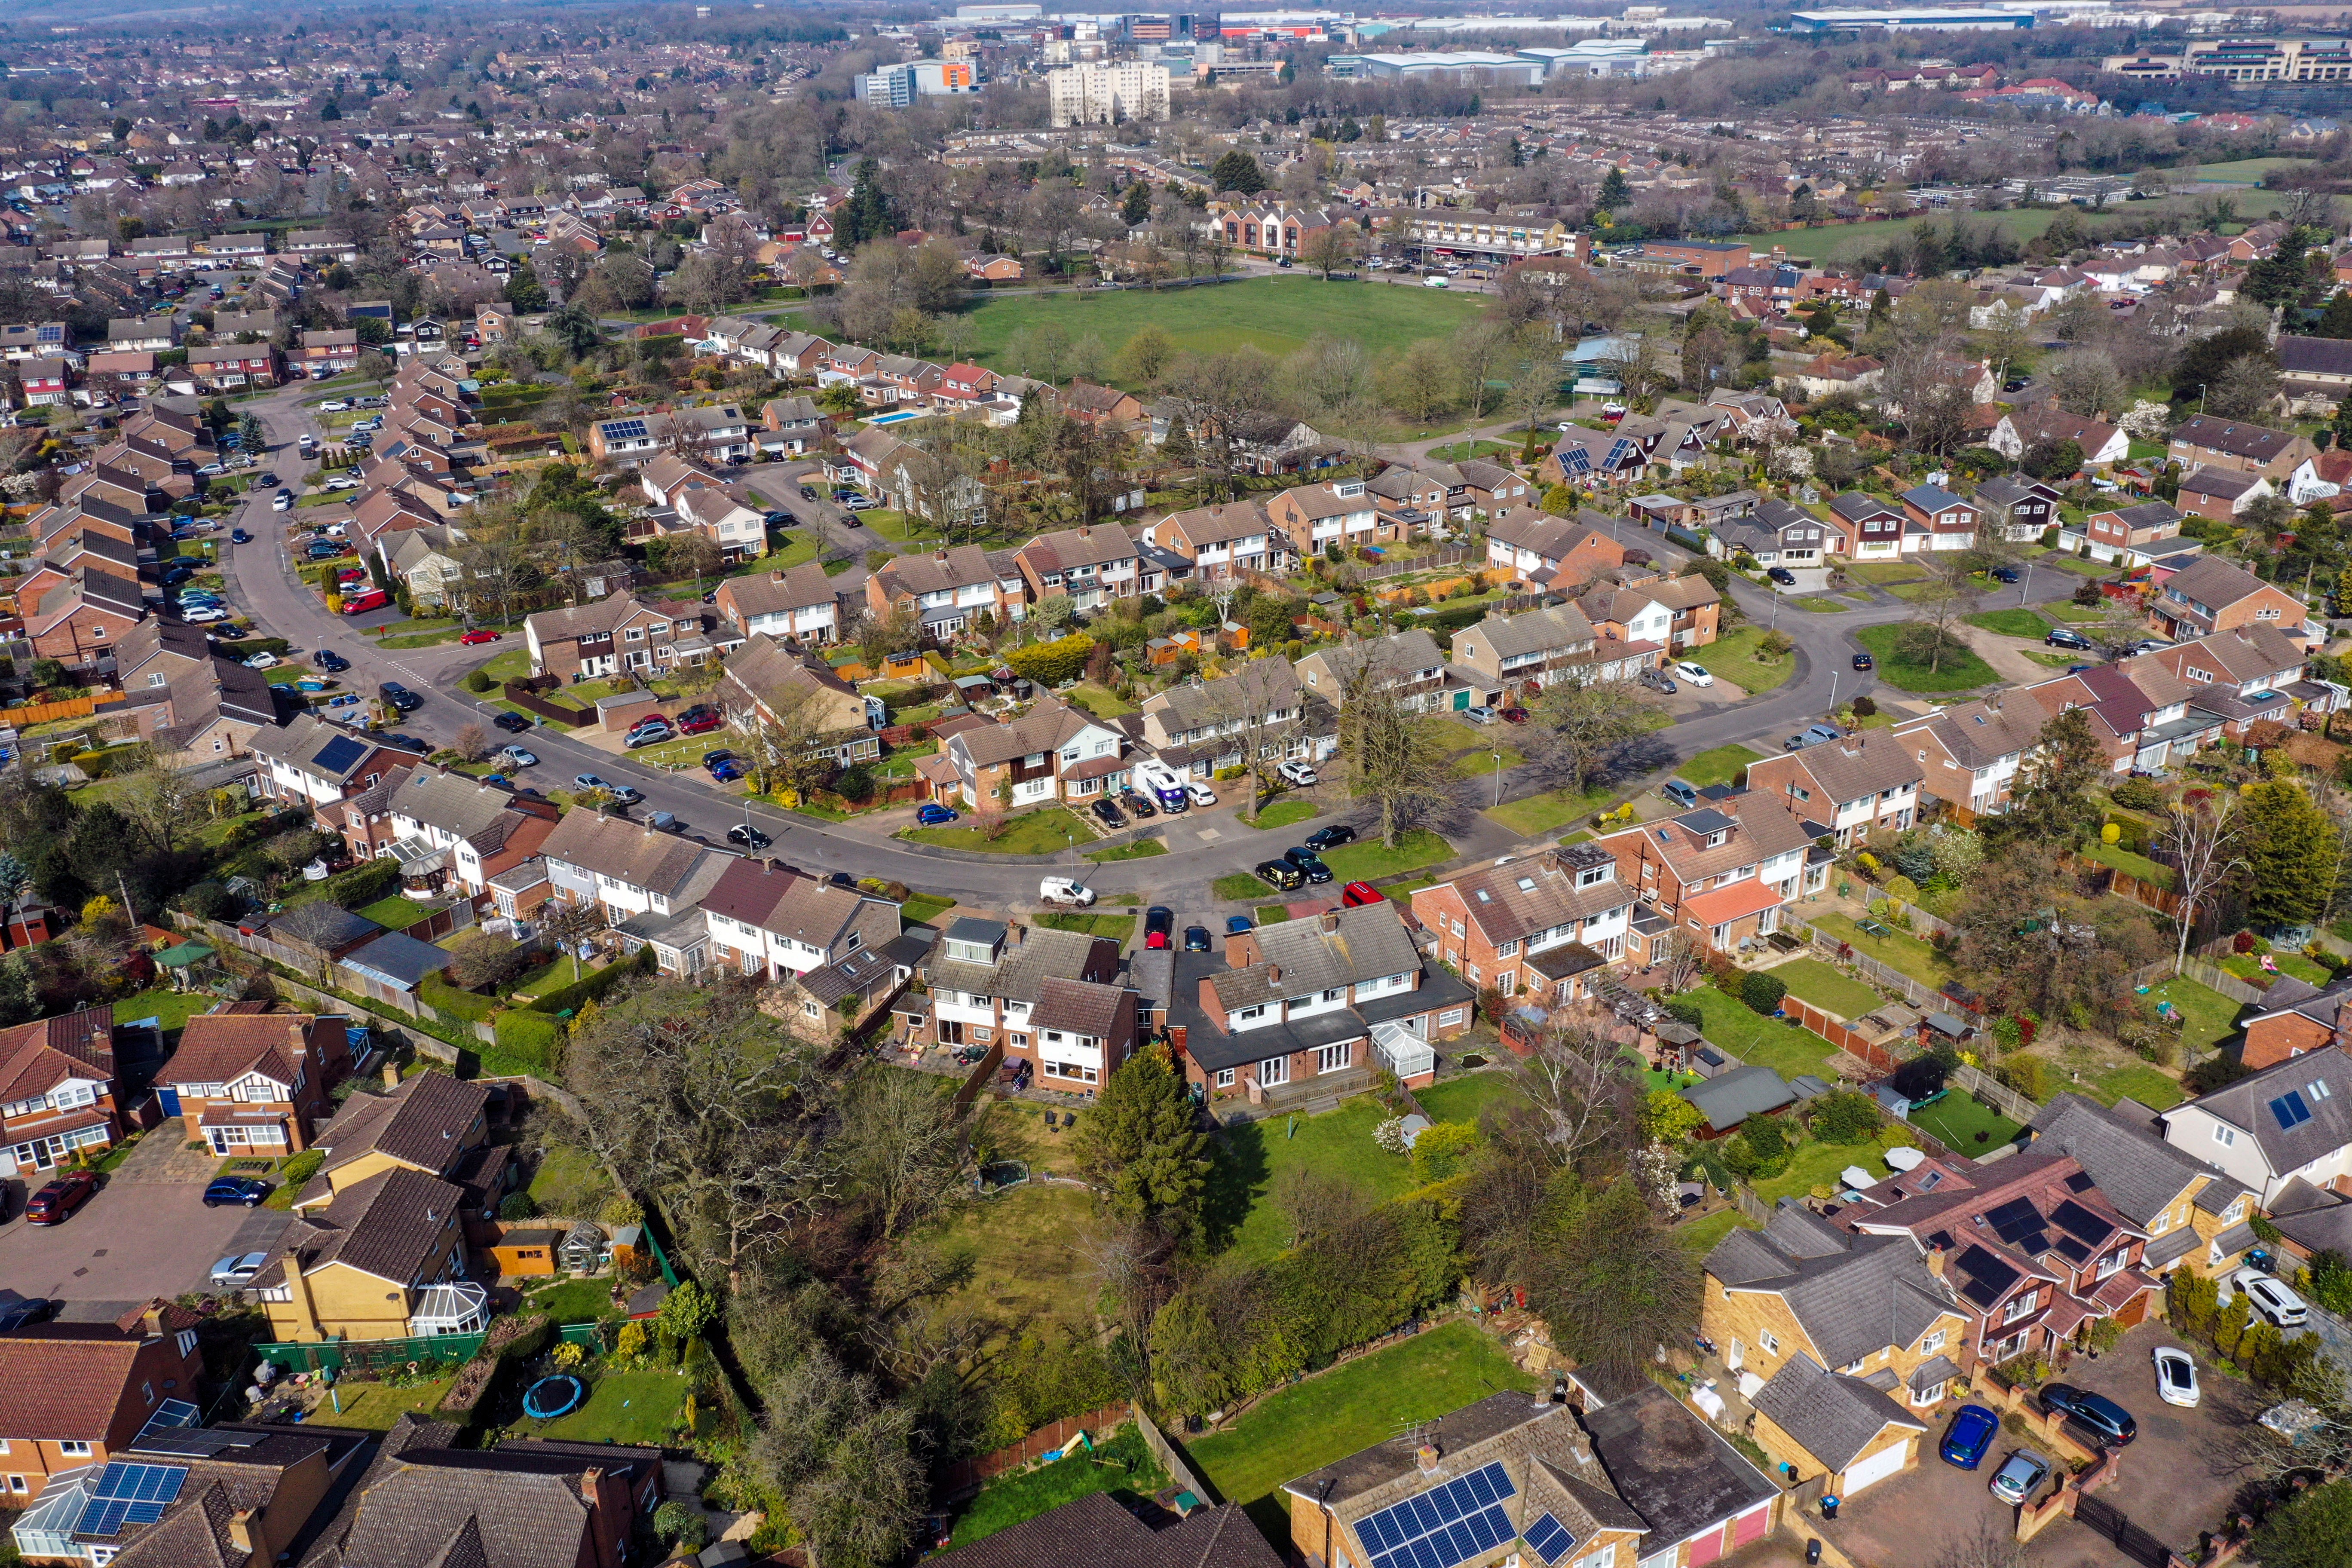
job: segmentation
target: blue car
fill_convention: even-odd
[[[1959,1409],[1940,1445],[1940,1456],[1946,1462],[1965,1469],[1976,1469],[1990,1450],[2000,1430],[1999,1418],[1986,1407],[1969,1403]]]
[[[268,1183],[248,1177],[222,1177],[210,1182],[204,1194],[203,1203],[207,1207],[236,1205],[250,1208],[257,1207],[268,1197],[271,1188]]]
[[[935,804],[927,804],[919,808],[918,818],[920,825],[929,826],[945,825],[958,820],[959,814],[953,810]]]
[[[1225,923],[1225,931],[1228,936],[1243,934],[1254,930],[1254,922],[1251,917],[1244,915],[1234,915],[1227,918]]]
[[[722,784],[738,781],[747,776],[747,769],[739,763],[729,761],[715,764],[709,769],[714,782]]]

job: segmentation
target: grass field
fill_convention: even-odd
[[[1959,692],[1991,684],[1999,679],[1992,668],[1974,652],[1964,647],[1948,648],[1934,668],[1897,655],[1897,640],[1902,628],[1896,624],[1861,628],[1853,636],[1875,655],[1877,678],[1900,689],[1923,693]]]
[[[1770,971],[1799,998],[1851,1020],[1873,1012],[1881,1004],[1877,991],[1818,959],[1800,958],[1776,966]]]
[[[1179,350],[1219,353],[1250,343],[1277,357],[1293,353],[1318,335],[1358,341],[1374,364],[1389,363],[1417,340],[1448,335],[1480,317],[1482,301],[1437,290],[1290,278],[1265,279],[1163,292],[1130,291],[1013,296],[984,300],[970,311],[973,339],[970,359],[1016,374],[1024,367],[1005,351],[1015,334],[1049,321],[1060,327],[1074,343],[1090,335],[1100,342],[1108,362],[1100,367],[1108,382],[1134,389],[1115,361],[1128,340],[1147,322],[1168,331]]]
[[[971,1257],[971,1279],[955,1293],[954,1301],[1012,1322],[1055,1321],[1083,1333],[1095,1331],[1095,1293],[1071,1286],[1082,1269],[1078,1247],[1092,1219],[1092,1197],[1084,1188],[1030,1183],[961,1210],[950,1222],[929,1233],[944,1253]]]
[[[1496,1342],[1472,1323],[1457,1321],[1359,1359],[1333,1372],[1274,1394],[1236,1419],[1231,1427],[1189,1445],[1189,1459],[1225,1500],[1244,1504],[1270,1539],[1287,1539],[1287,1518],[1269,1496],[1280,1484],[1390,1438],[1411,1422],[1430,1419],[1499,1392],[1534,1386]]]
[[[1483,1071],[1446,1080],[1417,1092],[1415,1097],[1434,1121],[1475,1122],[1487,1105],[1515,1105],[1524,1099],[1508,1072]]]
[[[1675,776],[1699,788],[1735,782],[1753,762],[1764,759],[1762,754],[1747,746],[1734,743],[1714,748],[1693,756],[1676,771]]]
[[[1684,651],[1685,658],[1707,669],[1713,676],[1734,683],[1752,694],[1770,690],[1786,682],[1795,670],[1794,655],[1784,655],[1769,662],[1758,662],[1757,652],[1767,633],[1764,628],[1748,625],[1726,635],[1711,644]]]
[[[1885,562],[1858,562],[1848,563],[1844,568],[1847,574],[1856,580],[1883,586],[1920,581],[1925,577],[1924,570],[1911,562],[1889,561]]]
[[[2242,1009],[2241,1004],[2223,996],[2206,986],[2185,977],[2176,977],[2154,985],[2147,994],[2150,1003],[2168,1000],[2184,1017],[2184,1043],[2197,1050],[2210,1050],[2236,1033],[2235,1020]]]
[[[1528,837],[1538,837],[1586,818],[1611,804],[1618,792],[1605,787],[1580,793],[1567,790],[1549,791],[1488,809],[1486,815],[1513,831]]]
[[[992,842],[979,827],[961,824],[941,827],[904,829],[897,836],[908,841],[981,853],[1005,855],[1047,854],[1095,841],[1096,835],[1067,808],[1047,807],[1013,818],[1004,833]]]
[[[1784,247],[1792,258],[1819,262],[1835,256],[1853,255],[1883,248],[1889,240],[1904,237],[1922,217],[1911,217],[1736,237],[1748,241],[1755,248],[1768,250],[1776,245]],[[2062,209],[2017,209],[1999,214],[1962,214],[1972,223],[1984,216],[1993,220],[2021,243],[2042,235]]]
[[[1850,916],[1835,912],[1828,912],[1811,918],[1812,925],[1851,945],[1856,952],[1883,963],[1929,986],[1939,987],[1951,978],[1949,967],[1927,942],[1897,931],[1886,937],[1874,937],[1861,931]]]
[[[1310,819],[1318,814],[1318,809],[1310,800],[1294,798],[1278,801],[1263,808],[1254,821],[1244,815],[1236,817],[1244,826],[1264,830],[1282,828]]]
[[[2050,623],[2038,611],[2029,608],[2013,606],[2008,608],[1975,613],[1963,617],[1969,625],[2006,636],[2040,638],[2049,628]]]
[[[1217,899],[1224,900],[1252,901],[1266,894],[1269,886],[1251,873],[1238,872],[1220,877],[1213,883],[1213,892]]]
[[[1275,1257],[1289,1245],[1286,1218],[1271,1200],[1285,1171],[1301,1167],[1349,1181],[1375,1202],[1395,1197],[1414,1185],[1409,1160],[1378,1148],[1371,1133],[1387,1114],[1376,1100],[1360,1096],[1323,1115],[1274,1117],[1229,1129],[1215,1142],[1204,1205],[1206,1225],[1212,1238],[1227,1238],[1244,1258],[1260,1260]]]
[[[524,1435],[550,1439],[658,1447],[662,1444],[692,1387],[692,1382],[674,1370],[589,1373],[589,1399],[578,1409],[549,1422],[521,1421],[518,1427]]]
[[[1957,1152],[1971,1157],[1983,1154],[2017,1137],[2021,1125],[1969,1095],[1955,1089],[1930,1106],[1914,1109],[1908,1120]]]

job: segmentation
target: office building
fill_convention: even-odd
[[[920,59],[887,66],[854,79],[853,88],[856,99],[898,109],[910,106],[918,97],[977,92],[975,68],[971,60]]]
[[[1790,30],[1801,33],[1989,30],[2026,30],[2033,26],[2034,17],[2031,11],[1949,8],[1924,8],[1905,11],[1857,10],[1825,10],[1790,13]]]

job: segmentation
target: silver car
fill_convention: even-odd
[[[235,1254],[218,1260],[210,1273],[210,1283],[217,1288],[231,1289],[240,1289],[248,1284],[260,1271],[268,1256],[266,1252],[256,1251],[238,1256]]]
[[[2031,1450],[2019,1449],[2006,1460],[1991,1479],[1990,1489],[1997,1498],[2012,1504],[2023,1504],[2050,1472],[2051,1465],[2047,1458]]]

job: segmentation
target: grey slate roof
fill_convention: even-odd
[[[1289,921],[1261,928],[1256,935],[1261,963],[1217,975],[1217,999],[1230,1009],[1279,997],[1289,997],[1420,969],[1420,956],[1394,903],[1383,902],[1337,910],[1332,930],[1325,931],[1323,917]]]
[[[1750,1116],[1769,1113],[1792,1103],[1798,1095],[1776,1070],[1763,1065],[1747,1065],[1685,1089],[1681,1096],[1702,1112],[1712,1129],[1721,1132],[1739,1125]]]
[[[2053,1098],[2032,1121],[2033,1151],[2049,1150],[2073,1156],[2116,1209],[2136,1225],[2144,1226],[2201,1176],[2227,1181],[2216,1168],[2166,1142],[2156,1130],[2075,1093],[2063,1093]]]
[[[1843,1231],[1790,1200],[1784,1199],[1763,1232],[1735,1230],[1707,1256],[1703,1267],[1729,1291],[1756,1289],[1781,1295],[1822,1357],[1831,1365],[1843,1365],[1892,1345],[1912,1345],[1942,1315],[1958,1310],[1948,1286],[1928,1269],[1918,1247],[1909,1237],[1864,1237]]]
[[[946,1554],[937,1561],[961,1568],[1033,1568],[1048,1563],[1087,1564],[1088,1568],[1278,1568],[1283,1561],[1237,1504],[1204,1509],[1155,1531],[1106,1494],[1097,1491]]]
[[[2188,1103],[2252,1136],[2272,1172],[2281,1173],[2297,1170],[2352,1142],[2352,1054],[2332,1048],[2309,1052],[2269,1067]],[[2270,1105],[2289,1093],[2296,1093],[2309,1115],[2293,1127],[2283,1127]],[[2323,1100],[2309,1091],[2313,1083],[2325,1083],[2331,1091]]]
[[[1927,1426],[1861,1378],[1830,1373],[1800,1351],[1752,1398],[1751,1403],[1832,1471],[1841,1470],[1891,1423],[1924,1433]]]

